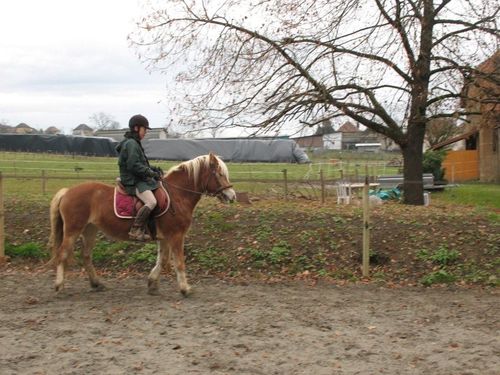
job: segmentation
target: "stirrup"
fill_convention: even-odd
[[[151,236],[144,231],[144,230],[137,232],[138,231],[134,232],[132,229],[128,234],[130,239],[137,241],[144,242],[151,240]]]

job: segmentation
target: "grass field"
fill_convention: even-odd
[[[284,187],[284,169],[289,183],[288,188],[290,194],[315,199],[320,199],[319,180],[321,170],[327,183],[348,176],[352,179],[361,178],[367,170],[370,176],[398,173],[398,168],[387,166],[389,161],[398,158],[398,154],[364,154],[344,152],[331,152],[317,155],[311,154],[312,164],[270,163],[227,163],[232,181],[237,190],[258,194],[270,193],[278,197],[283,195]],[[5,176],[3,189],[6,196],[18,196],[35,199],[47,199],[62,187],[68,187],[89,180],[98,180],[112,184],[118,173],[116,158],[72,155],[0,152],[0,171]],[[482,209],[500,209],[500,185],[490,184],[466,183],[431,195],[432,200],[475,206]],[[152,164],[161,166],[165,171],[179,162],[152,160]],[[335,196],[332,186],[326,192],[331,196]]]
[[[117,158],[70,155],[0,152],[0,170],[5,177],[5,191],[7,195],[13,193],[30,195],[43,193],[52,194],[61,187],[74,185],[84,180],[98,180],[112,184],[118,173]],[[237,189],[253,192],[265,191],[270,182],[282,189],[285,179],[291,183],[304,182],[318,183],[321,171],[326,182],[348,177],[352,179],[362,178],[366,172],[372,176],[397,173],[399,168],[387,166],[388,159],[396,157],[392,154],[366,155],[361,154],[332,152],[319,155],[312,158],[313,162],[309,164],[277,163],[227,163],[230,172],[230,176]],[[159,166],[165,171],[180,162],[170,161],[158,161],[152,160],[151,164]]]
[[[394,158],[394,154],[366,155],[360,154],[331,152],[312,157],[312,164],[278,163],[227,163],[232,179],[279,179],[283,178],[283,170],[287,170],[288,179],[318,179],[321,169],[325,178],[339,178],[342,173],[350,175],[364,175],[366,170],[371,174],[397,173],[397,168],[387,166],[387,158]],[[117,174],[117,159],[110,157],[92,157],[88,156],[27,153],[0,152],[0,171],[9,175],[17,175],[40,176],[43,170],[46,176],[54,176],[100,178],[109,178]],[[166,170],[180,162],[172,161],[159,161],[151,160],[151,164],[158,165]]]
[[[488,208],[500,210],[500,184],[484,184],[472,182],[465,184],[461,184],[456,187],[449,188],[442,192],[433,194],[432,196],[439,200],[455,204],[473,206],[480,208]]]

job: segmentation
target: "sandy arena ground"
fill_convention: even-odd
[[[480,289],[444,288],[429,289],[410,287],[392,289],[375,285],[332,285],[321,283],[314,286],[307,282],[266,284],[262,283],[229,283],[212,279],[201,279],[193,282],[194,292],[189,298],[182,298],[171,279],[162,280],[160,297],[147,295],[146,277],[104,278],[108,289],[99,293],[91,291],[85,278],[77,273],[69,273],[64,291],[57,295],[52,291],[53,272],[34,274],[29,272],[3,269],[0,273],[0,344],[0,374],[306,374],[472,374],[500,374],[499,303],[498,291]]]

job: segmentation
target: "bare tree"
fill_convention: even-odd
[[[496,23],[499,9],[497,0],[250,0],[243,2],[236,0],[170,0],[159,2],[160,8],[152,7],[151,13],[138,22],[138,31],[130,36],[131,44],[136,46],[141,59],[151,68],[176,73],[177,91],[171,90],[176,103],[180,97],[185,105],[183,118],[186,123],[196,124],[200,118],[212,118],[220,128],[238,126],[271,131],[290,126],[315,126],[325,120],[340,116],[347,116],[367,127],[390,138],[400,146],[404,160],[404,200],[410,204],[423,204],[422,153],[426,124],[433,118],[465,116],[457,104],[465,77],[477,72],[472,68],[498,48],[499,35]]]
[[[119,129],[120,127],[120,123],[115,120],[113,116],[103,112],[93,113],[89,118],[89,120],[93,122],[96,126],[96,129],[101,130]]]

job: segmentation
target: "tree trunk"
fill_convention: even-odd
[[[402,146],[403,159],[404,165],[403,173],[404,181],[403,187],[404,191],[404,204],[420,205],[424,205],[423,190],[423,168],[422,164],[423,160],[423,144],[425,132],[425,127],[420,124],[409,124],[408,131],[408,137],[413,140]]]

